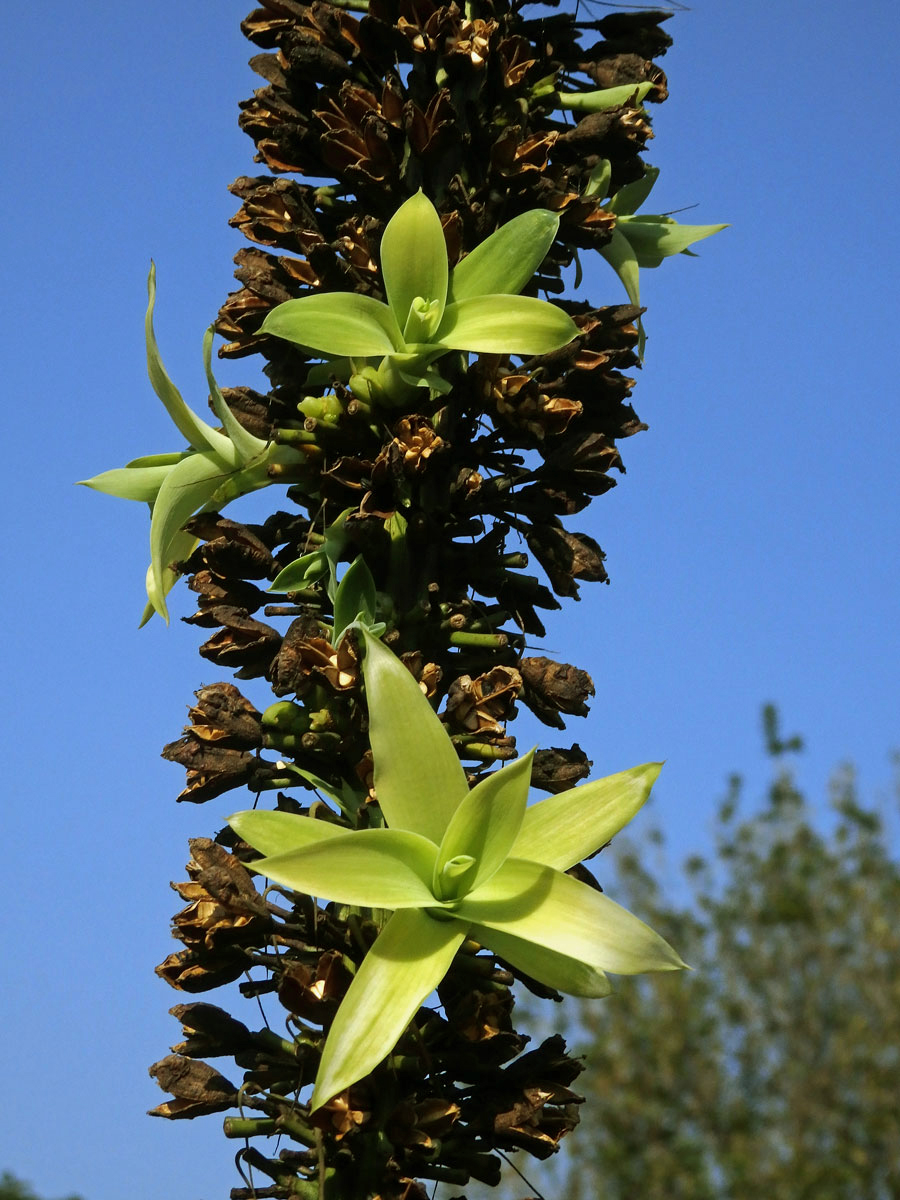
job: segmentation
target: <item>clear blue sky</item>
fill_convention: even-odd
[[[140,508],[74,488],[71,481],[177,443],[145,380],[141,328],[149,257],[159,264],[158,334],[169,369],[187,395],[203,405],[200,337],[231,285],[231,256],[242,241],[225,223],[236,206],[225,185],[253,168],[250,141],[236,129],[237,102],[257,86],[238,27],[246,0],[62,3],[19,5],[4,45],[3,357],[6,392],[5,542],[7,834],[2,1006],[5,1113],[0,1128],[0,1160],[50,1198],[77,1190],[88,1200],[221,1200],[236,1181],[217,1118],[172,1124],[142,1115],[163,1097],[145,1071],[179,1036],[167,1009],[182,999],[154,977],[152,967],[175,947],[166,933],[190,835],[208,835],[235,803],[175,807],[182,772],[157,758],[162,743],[178,736],[193,688],[226,676],[196,656],[197,631],[155,623],[138,633],[148,523]],[[888,786],[888,751],[898,743],[897,263],[898,113],[889,93],[900,36],[898,10],[882,1],[776,5],[699,0],[669,24],[677,43],[665,62],[673,97],[658,113],[650,160],[663,170],[653,198],[666,210],[697,204],[695,221],[732,221],[732,228],[700,247],[700,260],[674,259],[644,278],[650,338],[635,405],[651,431],[622,445],[629,473],[580,525],[607,549],[612,586],[593,589],[550,626],[547,652],[590,668],[599,689],[591,720],[569,725],[602,774],[656,757],[668,760],[654,809],[680,851],[705,848],[714,802],[734,769],[758,786],[766,776],[758,730],[759,705],[772,698],[809,742],[800,779],[817,796],[836,761],[855,759],[868,795]],[[620,299],[617,279],[599,263],[589,293],[602,303]],[[223,383],[255,382],[250,366],[224,368]]]

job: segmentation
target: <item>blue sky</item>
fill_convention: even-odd
[[[234,804],[175,807],[181,771],[157,758],[161,744],[178,736],[193,689],[225,675],[196,657],[196,630],[156,622],[138,633],[148,523],[137,506],[97,496],[71,483],[140,454],[178,446],[145,380],[141,328],[149,257],[159,264],[158,336],[169,370],[187,395],[203,406],[201,336],[231,285],[231,257],[242,241],[225,223],[237,206],[225,187],[237,174],[254,173],[250,142],[236,128],[237,103],[257,85],[238,26],[246,5],[229,0],[75,5],[52,2],[19,8],[3,53],[5,149],[3,365],[7,381],[6,688],[8,863],[2,1003],[7,1104],[0,1132],[0,1160],[51,1198],[77,1190],[88,1200],[219,1200],[236,1181],[217,1119],[169,1124],[142,1115],[163,1097],[145,1071],[179,1035],[167,1008],[181,1000],[151,970],[173,947],[166,929],[177,900],[166,883],[182,877],[188,836],[209,834]],[[667,759],[653,810],[679,851],[703,850],[726,775],[740,769],[757,790],[767,776],[757,721],[761,703],[773,699],[809,747],[798,768],[802,783],[817,796],[838,760],[855,760],[868,796],[887,788],[897,733],[898,581],[896,266],[897,109],[882,94],[894,71],[900,16],[881,0],[771,6],[700,0],[669,23],[677,43],[664,62],[673,96],[656,114],[650,161],[663,170],[652,199],[663,209],[698,206],[685,220],[732,222],[731,229],[644,277],[650,339],[634,402],[650,431],[622,445],[629,474],[579,522],[607,550],[612,586],[590,588],[548,627],[547,653],[589,668],[599,690],[590,720],[569,726],[602,775],[647,759]],[[601,303],[620,299],[617,278],[601,263],[591,270],[589,294]],[[255,382],[252,367],[224,366],[223,383]],[[544,736],[523,720],[519,739]]]

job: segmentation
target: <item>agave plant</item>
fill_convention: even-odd
[[[445,394],[451,386],[431,365],[450,350],[538,356],[563,347],[580,332],[565,311],[548,302],[519,295],[546,256],[558,230],[559,216],[541,208],[525,212],[499,228],[450,271],[441,221],[431,201],[420,190],[401,205],[386,226],[381,243],[381,266],[387,304],[355,293],[317,293],[282,303],[269,313],[260,329],[328,359],[323,368],[313,370],[307,382],[320,382],[330,378],[346,380],[359,398],[389,405],[404,403],[422,386]]]
[[[437,987],[465,939],[472,938],[543,984],[574,995],[600,997],[611,991],[605,971],[628,974],[682,968],[686,964],[660,936],[605,895],[564,873],[606,843],[642,807],[661,764],[647,764],[561,793],[526,808],[533,753],[489,775],[470,790],[456,752],[444,728],[406,667],[362,624],[360,631],[365,647],[364,673],[378,804],[388,827],[360,830],[285,812],[245,811],[228,818],[233,829],[265,857],[250,864],[254,870],[287,887],[344,904],[394,910],[360,966],[334,1020],[324,1048],[310,1104],[311,1112],[369,1073],[390,1052],[427,996]]]

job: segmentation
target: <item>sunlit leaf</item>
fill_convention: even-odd
[[[659,176],[659,169],[645,164],[644,174],[641,178],[620,188],[610,199],[605,207],[617,215],[627,215],[635,213],[648,197]]]
[[[589,173],[587,182],[583,190],[583,196],[596,196],[601,199],[607,196],[611,179],[611,164],[609,160],[604,158],[599,160]]]
[[[537,209],[523,213],[507,222],[472,250],[454,269],[450,278],[449,301],[456,302],[480,296],[502,294],[519,294],[546,257],[558,230],[559,216],[547,210]]]
[[[339,1008],[327,1038],[310,1103],[312,1111],[370,1072],[390,1053],[417,1011],[443,978],[466,935],[466,927],[455,920],[438,920],[416,909],[396,911],[366,955]]]
[[[337,646],[347,628],[361,615],[370,623],[375,620],[376,592],[374,580],[368,567],[362,556],[358,556],[346,571],[337,588],[333,601],[334,623],[332,638],[333,644]]]
[[[427,302],[437,302],[431,329],[436,328],[440,321],[447,295],[448,275],[448,256],[440,219],[431,201],[420,190],[401,205],[386,226],[381,243],[381,266],[388,303],[400,330],[404,330],[413,303],[418,297]]]
[[[151,563],[157,598],[163,587],[163,571],[172,560],[172,541],[187,519],[208,503],[229,474],[229,467],[214,454],[198,452],[190,455],[171,468],[161,486],[152,512],[150,537]],[[155,601],[153,606],[168,621],[164,599],[160,608]]]
[[[534,355],[548,353],[569,343],[580,331],[568,314],[556,306],[538,299],[513,295],[490,295],[469,298],[447,306],[442,323],[433,341],[448,348],[478,352]]]
[[[261,332],[282,338],[314,353],[333,357],[380,356],[405,349],[401,332],[389,307],[371,297],[350,292],[331,292],[315,294],[287,301],[270,311],[261,327]]]
[[[144,608],[139,627],[143,627],[155,614],[159,614],[168,622],[168,616],[165,598],[174,586],[180,576],[169,564],[164,565],[161,572],[156,572],[152,563],[146,571],[146,591],[149,603]],[[193,552],[199,541],[195,536],[180,529],[169,543],[170,562],[184,562]]]
[[[397,656],[369,633],[364,633],[365,655],[363,666],[370,725],[369,733],[374,759],[374,778],[377,798],[388,825],[393,828],[411,830],[428,837],[437,847],[457,806],[468,793],[465,773],[450,739],[415,680]]]
[[[351,831],[327,821],[279,811],[257,810],[246,810],[229,816],[228,823],[237,834],[262,854],[268,856],[283,855],[337,837],[348,835]]]
[[[617,225],[612,231],[611,240],[599,248],[601,254],[615,270],[624,286],[631,302],[636,305],[640,305],[639,265],[634,251],[629,240]]]
[[[519,834],[510,852],[511,857],[532,860],[564,871],[596,852],[627,824],[645,803],[662,767],[661,763],[649,763],[600,779],[591,781],[540,801],[526,810]]]
[[[125,499],[153,503],[163,482],[174,464],[168,463],[163,465],[121,468],[107,471],[78,483],[103,493]],[[179,461],[182,456],[175,455],[175,461]]]
[[[584,962],[495,929],[472,924],[468,935],[485,945],[516,968],[544,984],[570,995],[599,998],[611,994],[612,987],[604,973],[593,968]]]
[[[471,922],[515,936],[584,963],[598,971],[627,974],[684,968],[684,963],[668,943],[644,923],[603,894],[565,874],[537,863],[511,858],[478,891],[458,901],[453,912],[461,920]]]
[[[688,247],[726,228],[726,224],[704,225],[683,225],[671,220],[637,217],[621,219],[617,227],[629,241],[639,266],[644,267],[657,267],[665,257],[683,252]]]
[[[225,428],[225,432],[233,445],[241,462],[248,462],[265,452],[267,443],[244,429],[227,404],[212,371],[211,357],[214,332],[214,326],[209,326],[203,341],[203,356],[204,366],[214,410]]]
[[[155,264],[151,264],[148,280],[148,306],[145,318],[145,332],[148,375],[153,389],[165,407],[175,425],[190,444],[197,450],[210,450],[220,455],[223,460],[232,464],[236,461],[234,449],[226,436],[213,428],[194,414],[170,379],[162,363],[154,332],[153,317],[156,294]]]
[[[527,803],[533,756],[533,751],[485,777],[463,798],[453,815],[442,840],[435,868],[434,891],[442,899],[450,899],[478,887],[492,876],[508,856],[519,832]],[[459,856],[469,856],[473,867],[454,880],[442,879],[446,865]]]
[[[287,887],[341,903],[388,908],[426,907],[435,904],[431,884],[437,848],[427,839],[407,830],[369,829],[346,832],[340,837],[324,838],[310,846],[258,860],[250,864],[254,870]]]

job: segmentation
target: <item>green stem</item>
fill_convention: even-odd
[[[508,645],[508,636],[504,633],[480,633],[465,631],[455,631],[449,635],[449,645],[461,647],[472,647],[502,649]]]
[[[228,1117],[223,1120],[223,1130],[226,1138],[244,1139],[256,1136],[269,1136],[278,1132],[276,1122],[273,1118],[238,1118]]]

